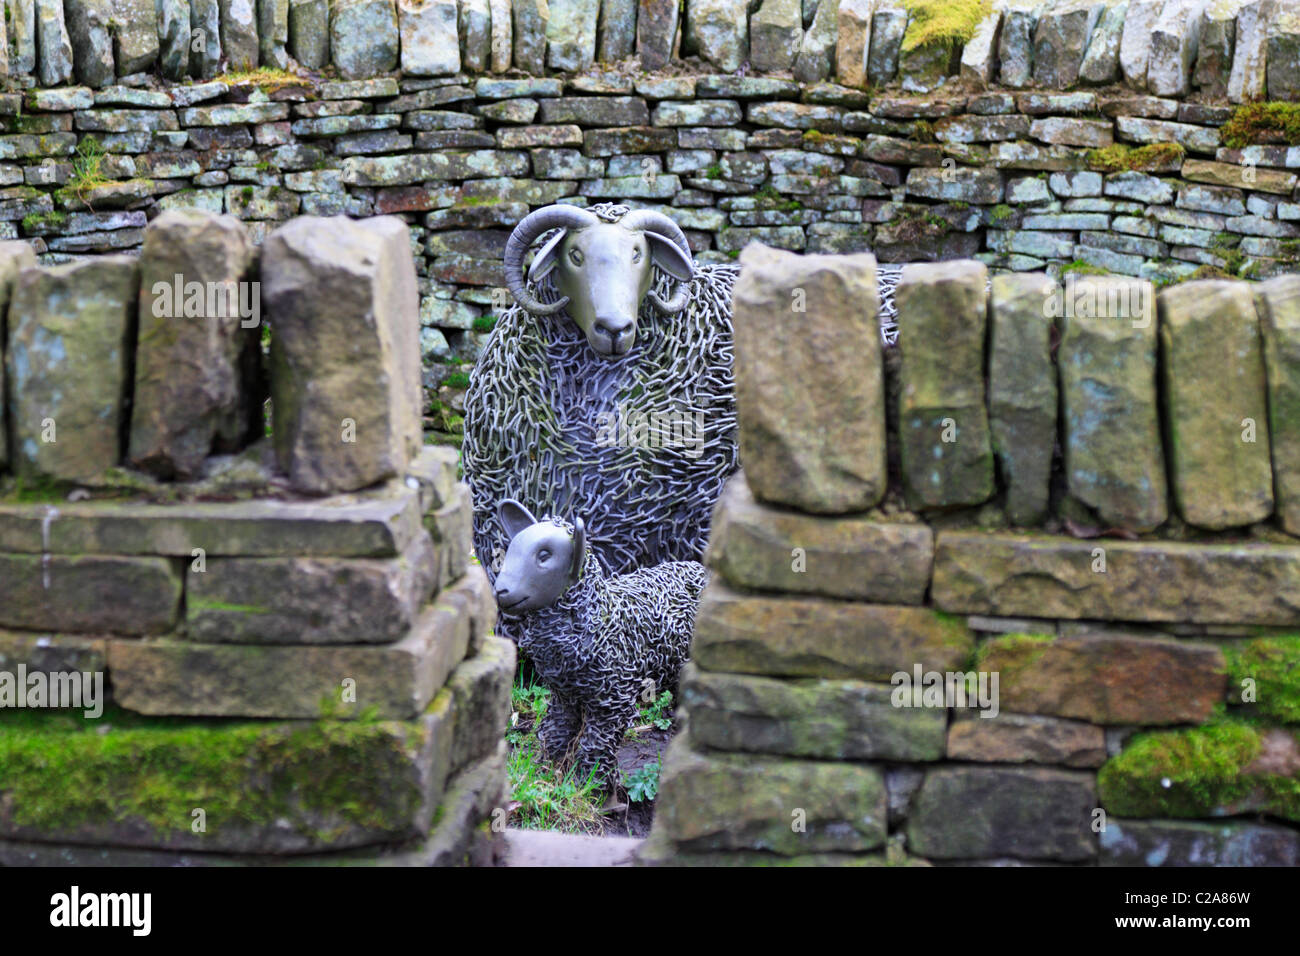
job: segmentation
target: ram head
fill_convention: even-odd
[[[662,314],[679,313],[688,303],[686,284],[695,274],[693,259],[683,232],[668,216],[649,210],[629,211],[616,222],[605,221],[585,208],[554,204],[531,213],[516,226],[507,243],[504,262],[507,283],[518,304],[531,314],[552,315],[563,309],[582,331],[594,351],[604,357],[618,357],[628,352],[636,341],[636,320],[642,301],[646,299]],[[550,274],[560,297],[552,303],[543,303],[528,291],[522,268],[525,252],[539,236],[555,228],[560,230],[539,250],[528,271],[527,280],[535,285]],[[675,292],[666,299],[650,289],[654,280],[652,264],[680,282]]]

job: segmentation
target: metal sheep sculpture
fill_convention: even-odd
[[[616,575],[668,561],[700,559],[706,543],[712,511],[725,480],[737,468],[737,435],[732,370],[731,290],[738,270],[730,265],[695,266],[683,231],[663,213],[600,203],[588,209],[558,204],[532,212],[511,232],[505,253],[506,281],[517,303],[501,315],[472,373],[465,400],[463,464],[472,499],[475,550],[492,579],[510,541],[495,509],[506,498],[519,500],[535,513],[570,514],[580,505],[589,517],[586,542],[604,572]],[[557,229],[536,254],[525,280],[522,260],[534,241]]]
[[[582,519],[569,522],[548,516],[538,520],[518,501],[504,500],[498,510],[498,518],[511,540],[494,585],[499,611],[518,622],[518,645],[553,692],[537,736],[545,757],[565,765],[571,759],[579,780],[595,770],[611,788],[618,785],[616,751],[637,710],[639,693],[647,686],[659,691],[676,687],[679,671],[687,658],[699,596],[707,580],[707,570],[696,561],[666,562],[627,574],[606,577],[587,545]]]

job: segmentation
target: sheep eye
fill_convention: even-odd
[[[538,552],[537,558],[539,563],[544,563],[551,557],[551,553],[548,549],[543,549]]]
[[[569,252],[569,257],[574,265],[581,265],[583,261],[583,257],[580,251],[576,249],[571,249]]]
[[[635,264],[636,263],[640,262],[642,258],[642,253],[640,249],[633,249],[632,260]]]

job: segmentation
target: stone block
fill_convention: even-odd
[[[970,260],[942,264],[905,266],[895,294],[900,324],[908,328],[908,344],[903,347],[899,378],[899,414],[900,452],[905,494],[913,509],[979,504],[994,493],[993,461],[985,400],[984,367],[987,269],[981,264]]]
[[[794,255],[756,244],[744,249],[734,295],[737,397],[741,455],[750,465],[746,478],[757,499],[820,513],[838,513],[869,508],[880,500],[886,487],[883,378],[876,314],[875,259],[867,253],[852,256]]]
[[[400,473],[421,445],[418,294],[407,225],[387,216],[355,223],[340,216],[329,219],[302,217],[273,232],[264,243],[262,261],[263,296],[275,329],[271,350],[271,388],[276,417],[275,444],[279,463],[297,489],[316,494],[355,490]]]

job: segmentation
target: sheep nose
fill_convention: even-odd
[[[598,330],[612,337],[621,335],[631,328],[633,321],[630,317],[615,315],[597,315],[595,319],[595,325]]]
[[[509,597],[510,592],[508,588],[497,588],[495,594],[498,602],[505,598]]]

